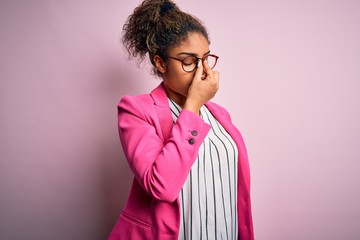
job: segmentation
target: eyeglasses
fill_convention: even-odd
[[[206,60],[207,61],[210,68],[213,69],[215,66],[219,57],[215,55],[211,54],[207,54],[209,55],[206,55],[202,58],[198,58],[192,55],[186,57],[182,59],[177,58],[169,56],[167,56],[171,59],[173,59],[181,62],[182,63],[182,67],[185,72],[193,72],[197,67],[198,63],[200,60],[202,61]]]

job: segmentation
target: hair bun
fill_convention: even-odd
[[[162,16],[167,12],[172,9],[175,8],[176,5],[174,3],[170,2],[166,2],[161,6],[160,11],[160,15]]]
[[[180,10],[178,6],[171,0],[144,0],[139,6],[135,8],[133,13],[128,18],[123,27],[123,36],[122,41],[129,54],[129,57],[138,57],[139,63],[145,59],[146,55],[148,55],[151,62],[154,66],[153,70],[156,75],[160,76],[162,75],[155,66],[154,61],[154,57],[157,55],[165,61],[167,60],[167,55],[170,48],[176,46],[187,39],[189,33],[194,32],[201,33],[209,42],[208,34],[205,27],[200,20],[193,16]]]

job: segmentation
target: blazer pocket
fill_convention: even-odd
[[[149,230],[151,230],[151,224],[148,223],[133,216],[132,216],[129,214],[123,211],[121,214],[121,216],[123,219],[128,221],[135,225],[143,228]]]

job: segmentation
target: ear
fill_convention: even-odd
[[[166,63],[159,55],[155,55],[153,59],[154,61],[155,66],[158,71],[163,74],[166,72],[167,68]]]

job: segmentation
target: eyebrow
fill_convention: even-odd
[[[186,55],[197,57],[198,55],[195,53],[186,52],[183,52],[176,54],[179,55],[177,56],[185,54]],[[204,54],[204,56],[210,53],[210,50]]]

